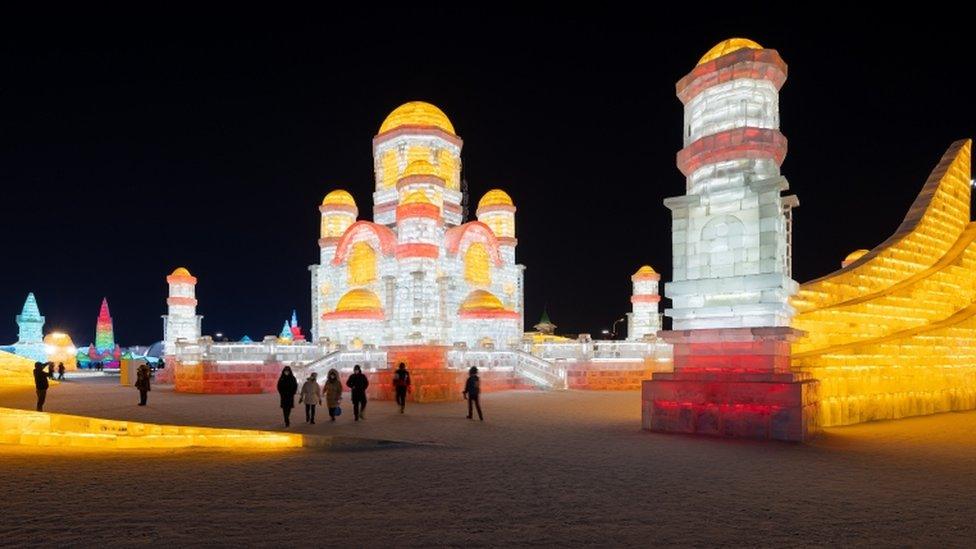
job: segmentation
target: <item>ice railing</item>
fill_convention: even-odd
[[[296,343],[284,344],[271,341],[253,342],[214,342],[205,337],[197,341],[178,340],[176,346],[176,359],[183,363],[195,363],[207,361],[230,363],[236,362],[245,363],[276,361],[287,364],[304,364],[320,358],[331,350],[327,343]]]
[[[353,372],[354,365],[360,365],[363,371],[367,373],[389,368],[386,351],[371,349],[362,349],[360,350],[340,350],[332,352],[306,364],[295,370],[295,375],[301,379],[307,378],[312,372],[316,372],[319,379],[323,379],[330,369],[337,369],[344,377]]]
[[[662,340],[657,339],[634,341],[600,340],[579,339],[572,341],[544,342],[539,343],[525,342],[522,346],[522,350],[544,360],[551,361],[576,361],[580,362],[589,361],[642,361],[651,358],[659,362],[669,362],[672,358],[672,346]]]
[[[530,354],[519,350],[453,349],[447,355],[449,367],[455,369],[466,370],[474,366],[483,371],[509,371],[526,378],[540,386],[555,389],[565,389],[567,385],[567,376],[565,368],[558,364],[534,356]]]

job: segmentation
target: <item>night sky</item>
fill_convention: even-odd
[[[502,14],[444,12],[429,6],[414,11],[330,13],[242,21],[194,16],[51,21],[39,18],[8,18],[0,40],[0,250],[3,260],[0,290],[0,345],[16,340],[15,319],[29,290],[36,294],[48,330],[67,330],[80,346],[91,342],[101,297],[108,297],[120,344],[147,344],[161,338],[168,272],[185,265],[199,280],[197,295],[205,333],[223,332],[233,338],[277,333],[294,307],[304,328],[310,326],[309,265],[318,261],[318,205],[325,193],[340,186],[354,194],[363,219],[371,216],[373,186],[371,139],[390,110],[407,100],[427,100],[443,108],[464,140],[462,159],[473,202],[493,186],[505,189],[516,201],[518,261],[526,266],[526,325],[535,324],[545,304],[561,333],[596,333],[629,310],[630,274],[647,262],[670,280],[670,214],[661,200],[684,193],[684,179],[673,163],[681,144],[682,108],[673,86],[715,42],[734,36],[748,37],[779,51],[791,71],[781,94],[781,121],[790,148],[783,169],[802,205],[794,214],[794,278],[803,282],[833,270],[850,250],[877,245],[893,232],[949,143],[976,134],[970,21],[945,13],[896,24],[865,14],[826,11],[779,20],[747,13],[704,20],[704,8],[691,20],[674,15],[609,12]]]

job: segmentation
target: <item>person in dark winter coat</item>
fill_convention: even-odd
[[[321,404],[322,400],[322,392],[321,388],[317,382],[317,372],[312,372],[307,380],[303,385],[301,389],[300,402],[305,402],[306,419],[306,423],[315,424],[315,407]]]
[[[277,383],[277,388],[280,398],[280,406],[282,410],[284,421],[286,427],[290,427],[290,414],[295,405],[294,399],[298,389],[297,381],[290,367],[286,366],[282,370],[281,374]]]
[[[467,419],[473,419],[472,412],[472,408],[476,407],[479,416],[479,420],[483,421],[483,416],[480,404],[480,380],[477,367],[471,367],[469,371],[469,377],[466,382],[465,387],[462,393],[464,397],[468,400],[468,410]]]
[[[150,378],[150,372],[149,367],[145,364],[141,364],[137,370],[137,376],[135,386],[138,390],[140,395],[140,399],[139,406],[146,406],[147,402],[148,393],[151,389]]]
[[[361,365],[355,365],[353,374],[348,377],[346,384],[351,390],[351,396],[355,421],[365,418],[364,412],[366,407],[367,401],[366,391],[369,385],[368,378],[362,372]]]
[[[53,362],[48,362],[47,364],[48,372],[47,377],[50,379],[54,379],[55,375],[54,374],[54,366]]]
[[[44,370],[46,366],[40,362],[36,362],[33,373],[37,397],[36,411],[43,411],[43,407],[46,399],[46,393],[49,386],[47,375]]]
[[[59,363],[57,367],[57,380],[64,380],[65,367],[64,367],[63,363]]]
[[[393,384],[395,392],[396,401],[400,408],[400,413],[404,413],[406,398],[407,394],[410,390],[411,382],[409,373],[406,369],[405,364],[401,362],[393,375]]]

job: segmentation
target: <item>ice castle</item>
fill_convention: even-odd
[[[353,348],[369,345],[464,345],[470,347],[507,347],[518,343],[523,333],[523,266],[516,263],[515,206],[510,196],[501,189],[490,190],[478,201],[475,220],[465,221],[466,196],[461,184],[461,149],[463,143],[447,116],[437,106],[416,100],[402,105],[388,115],[373,140],[375,181],[373,221],[359,219],[359,210],[352,196],[344,190],[329,191],[321,204],[320,263],[310,266],[314,339],[324,338]]]

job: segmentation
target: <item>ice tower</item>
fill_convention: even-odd
[[[631,278],[633,285],[633,294],[631,298],[632,310],[627,316],[628,323],[627,334],[627,339],[633,341],[640,340],[648,336],[656,337],[661,328],[661,317],[659,311],[660,296],[658,287],[660,276],[650,265],[643,265]]]
[[[666,284],[665,292],[674,305],[664,313],[673,318],[673,330],[661,334],[674,345],[674,374],[655,374],[643,389],[643,420],[645,429],[788,440],[802,440],[816,432],[817,383],[790,371],[790,344],[800,333],[789,326],[794,312],[787,299],[798,290],[790,271],[790,209],[798,204],[795,196],[780,196],[789,186],[779,170],[787,151],[787,140],[779,130],[778,91],[787,77],[787,67],[777,52],[750,40],[735,38],[721,42],[705,54],[694,69],[677,83],[677,95],[685,106],[683,148],[677,155],[677,166],[687,179],[685,195],[664,200],[673,215],[673,281]]]
[[[16,321],[18,325],[18,340],[13,346],[14,353],[31,359],[35,361],[47,361],[43,338],[43,328],[45,321],[45,317],[41,315],[34,295],[31,291],[26,298],[21,314],[16,316]]]
[[[169,356],[175,354],[177,340],[197,341],[200,337],[202,316],[196,314],[197,300],[195,296],[195,287],[197,280],[186,268],[178,267],[166,279],[169,286],[169,295],[167,299],[168,314],[163,316],[164,324],[164,355]]]

